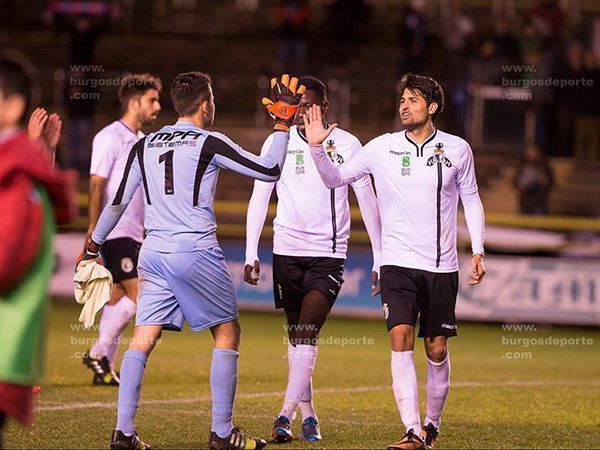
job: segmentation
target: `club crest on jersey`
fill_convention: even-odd
[[[451,161],[445,156],[445,152],[443,148],[443,143],[439,142],[434,146],[436,147],[433,152],[434,154],[427,161],[427,166],[433,166],[434,163],[443,164],[447,167],[452,167]]]
[[[335,146],[335,141],[333,140],[329,140],[326,142],[327,146],[325,148],[326,151],[332,161],[332,162],[336,162],[340,164],[342,164],[344,161],[343,157],[337,153],[337,150]]]

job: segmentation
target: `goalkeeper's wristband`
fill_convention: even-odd
[[[82,259],[84,260],[95,259],[99,257],[99,253],[100,245],[96,244],[91,238],[86,243],[84,250],[84,253]],[[95,247],[95,250],[92,248]]]
[[[280,131],[289,132],[290,128],[291,125],[289,125],[285,123],[280,122],[276,122],[274,126],[274,130],[276,131]]]

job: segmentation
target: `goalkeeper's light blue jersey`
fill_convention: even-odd
[[[218,174],[221,167],[264,181],[275,181],[279,179],[286,152],[289,132],[277,132],[269,150],[261,157],[246,151],[222,134],[201,129],[189,122],[179,121],[175,124],[167,126],[139,140],[131,149],[119,188],[113,200],[104,208],[92,237],[95,243],[102,244],[127,207],[139,185],[143,186],[145,208],[144,220],[147,236],[143,245],[148,249],[163,252],[186,252],[218,246],[216,236],[216,223],[213,207]]]

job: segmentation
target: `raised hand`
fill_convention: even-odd
[[[36,108],[32,113],[29,120],[27,127],[27,133],[30,140],[38,140],[42,139],[44,127],[48,119],[48,114],[46,110],[42,108]]]
[[[55,113],[48,115],[47,111],[43,108],[36,108],[31,115],[27,127],[27,131],[28,137],[32,140],[40,141],[47,150],[54,151],[60,139],[62,125],[62,121],[59,115]]]
[[[330,124],[327,130],[324,125],[320,106],[315,104],[311,106],[303,116],[305,128],[305,132],[309,145],[321,145],[322,143],[331,133],[337,126],[337,124]]]
[[[298,86],[298,78],[294,77],[290,78],[288,74],[283,74],[279,82],[277,78],[271,78],[271,98],[264,97],[261,102],[266,108],[270,116],[275,119],[275,123],[274,130],[288,131],[291,126],[301,98],[306,88],[302,85]]]
[[[62,121],[60,117],[57,113],[54,113],[49,116],[44,128],[42,136],[42,139],[46,145],[49,149],[54,150],[58,144],[60,138],[62,126]]]

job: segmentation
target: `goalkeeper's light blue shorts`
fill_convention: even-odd
[[[177,253],[164,253],[146,249],[142,246],[138,263],[139,289],[137,305],[136,326],[147,325],[163,325],[164,330],[181,331],[185,320],[193,331],[199,331],[237,318],[239,314],[232,278],[221,249],[217,246],[205,250]]]

